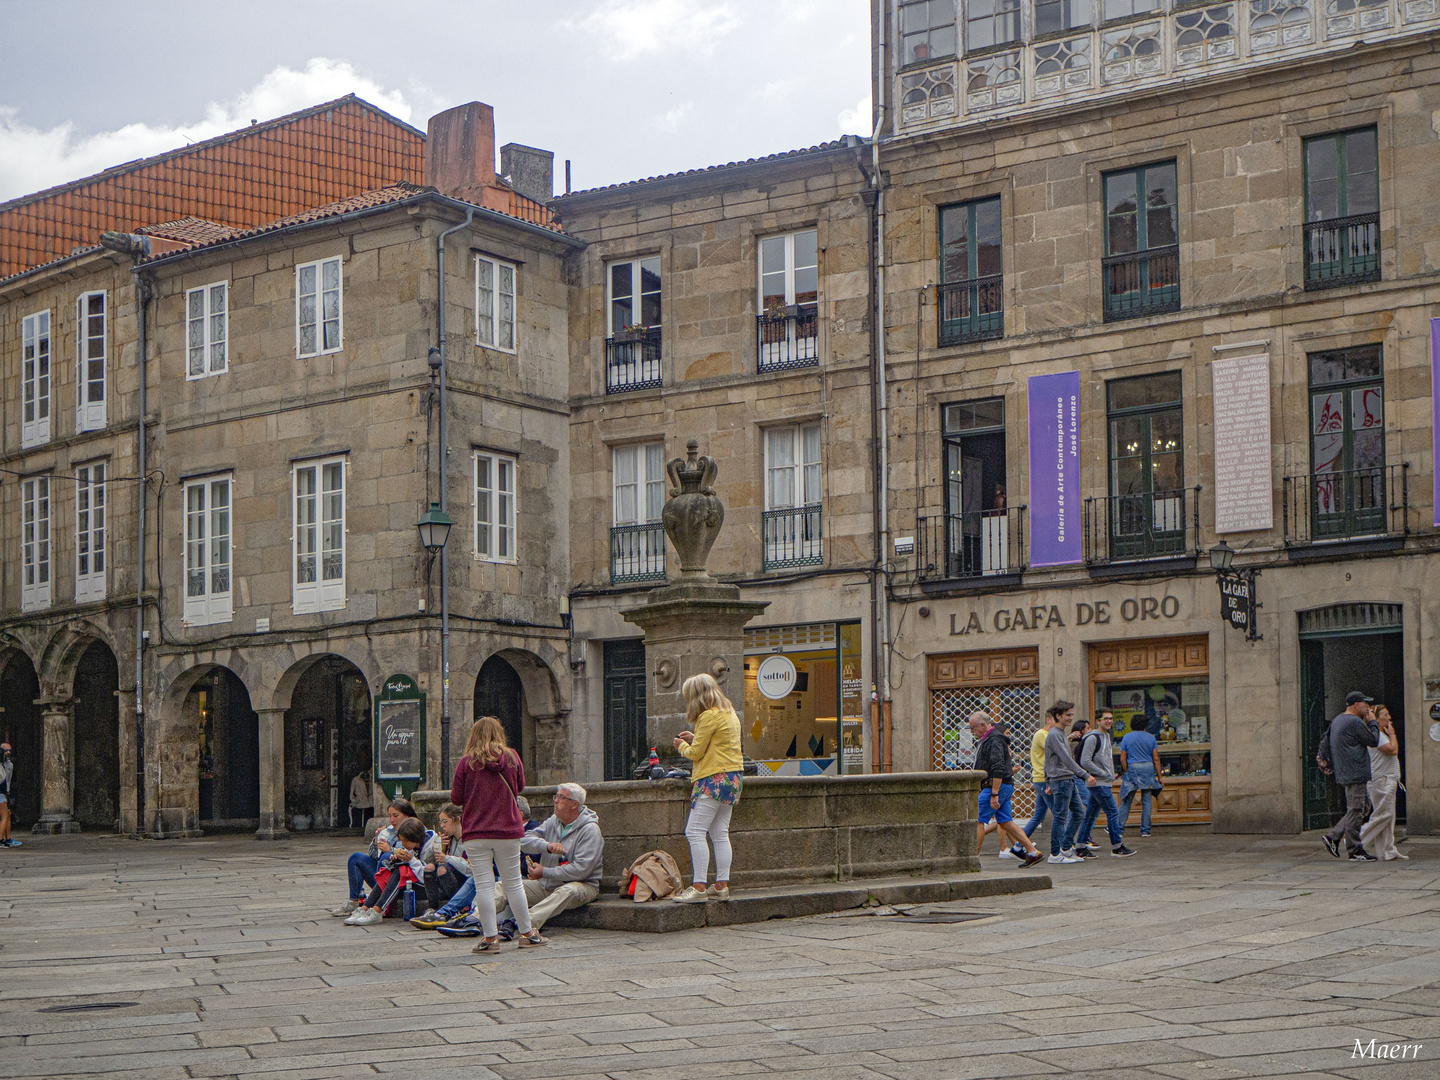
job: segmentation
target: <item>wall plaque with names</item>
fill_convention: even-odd
[[[1262,355],[1219,359],[1212,362],[1215,462],[1215,509],[1217,534],[1266,530],[1273,528],[1273,485],[1271,461],[1269,356]]]

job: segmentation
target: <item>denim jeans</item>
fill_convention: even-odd
[[[1070,791],[1068,811],[1068,819],[1062,843],[1063,850],[1072,850],[1076,845],[1077,838],[1080,834],[1080,827],[1087,808],[1086,800],[1083,794],[1085,787],[1084,781],[1076,779],[1070,782]]]
[[[1111,848],[1119,847],[1123,839],[1123,829],[1117,805],[1109,781],[1098,780],[1094,787],[1087,787],[1087,808],[1082,830],[1085,835],[1089,835],[1089,830],[1094,824],[1101,810],[1105,812]]]
[[[1142,763],[1132,763],[1122,779],[1121,794],[1121,802],[1124,812],[1122,822],[1128,821],[1136,794],[1141,795],[1141,835],[1148,835],[1151,830],[1153,791],[1159,785],[1152,762]]]
[[[1035,795],[1035,809],[1031,818],[1022,828],[1027,837],[1032,836],[1035,830],[1042,824],[1047,813],[1051,811],[1050,797],[1044,793],[1046,785],[1044,781],[1032,784]]]
[[[1050,805],[1054,816],[1051,830],[1050,847],[1052,856],[1060,854],[1064,846],[1063,842],[1065,838],[1072,814],[1071,804],[1075,794],[1074,788],[1075,784],[1074,779],[1047,781],[1047,785],[1051,788]],[[1073,831],[1070,835],[1073,841]]]
[[[454,896],[439,909],[438,914],[444,916],[448,919],[452,918],[473,905],[475,894],[475,885],[473,877],[467,877]]]
[[[349,899],[359,901],[366,897],[365,887],[373,888],[375,884],[375,874],[379,863],[366,852],[355,852],[350,856],[347,868],[349,884]]]

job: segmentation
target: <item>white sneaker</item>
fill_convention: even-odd
[[[331,916],[344,918],[353,914],[360,906],[360,901],[351,899],[341,906],[331,911]]]
[[[1061,855],[1073,859],[1079,859],[1075,848],[1069,848],[1065,849],[1062,849]]]
[[[1068,856],[1063,853],[1059,855],[1050,855],[1047,860],[1047,864],[1076,864],[1083,861],[1073,856]]]
[[[384,915],[379,909],[361,908],[346,921],[345,925],[362,926],[375,924],[383,922]]]
[[[1008,848],[1000,850],[998,857],[1001,859],[1017,860],[1018,856],[1014,854],[1014,852]]]

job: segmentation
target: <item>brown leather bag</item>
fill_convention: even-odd
[[[679,890],[682,882],[676,861],[667,851],[653,850],[643,854],[621,873],[622,893],[631,895],[636,903],[646,902],[652,899],[666,899]]]

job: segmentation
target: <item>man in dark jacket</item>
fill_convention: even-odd
[[[970,729],[977,742],[975,769],[986,772],[986,780],[979,793],[976,853],[978,857],[988,825],[993,821],[1000,834],[1001,851],[1005,849],[1007,839],[1023,848],[1025,853],[1021,861],[1022,867],[1032,866],[1041,859],[1041,854],[1021,828],[1014,824],[1012,808],[1013,786],[1013,771],[1009,739],[997,725],[993,725],[988,714],[977,710],[967,719]]]
[[[1318,753],[1318,763],[1323,771],[1332,772],[1337,783],[1341,785],[1346,795],[1346,812],[1335,826],[1323,838],[1327,850],[1336,858],[1341,857],[1339,845],[1342,835],[1346,842],[1350,861],[1375,861],[1375,857],[1364,850],[1360,840],[1360,829],[1369,811],[1367,785],[1371,777],[1368,749],[1379,745],[1379,729],[1368,708],[1373,699],[1358,691],[1352,691],[1345,699],[1346,709],[1332,721]]]

